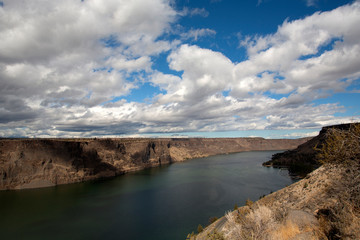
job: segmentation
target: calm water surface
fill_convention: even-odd
[[[110,180],[88,183],[74,184],[43,189],[15,191],[0,191],[0,239],[127,239],[143,239],[170,240],[185,239],[187,234],[196,230],[198,224],[207,225],[210,217],[216,216],[220,217],[228,210],[233,208],[234,204],[243,205],[247,199],[257,200],[261,195],[270,193],[293,183],[286,170],[262,167],[261,163],[268,160],[277,151],[262,151],[258,152],[247,152],[196,159],[163,167],[155,168],[118,177]]]

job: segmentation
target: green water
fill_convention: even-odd
[[[196,159],[163,167],[155,168],[102,181],[87,183],[73,184],[42,189],[0,192],[0,239],[7,239],[143,239],[170,240],[185,239],[187,234],[196,230],[198,224],[207,225],[210,217],[221,216],[228,210],[233,208],[234,204],[243,205],[248,198],[256,200],[261,196],[289,185],[293,182],[285,170],[262,167],[261,163],[268,160],[277,151],[261,151],[259,152],[247,152]]]

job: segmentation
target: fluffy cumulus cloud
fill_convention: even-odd
[[[241,63],[237,70],[240,76],[248,73],[253,74],[257,72],[261,69],[271,72],[285,79],[285,81],[277,81],[283,84],[273,90],[282,93],[286,93],[291,91],[295,91],[300,94],[308,93],[313,94],[316,90],[321,91],[332,90],[337,91],[341,91],[353,81],[359,77],[359,72],[360,60],[356,57],[359,52],[359,42],[360,32],[356,29],[360,21],[359,8],[359,1],[350,6],[341,7],[330,12],[318,13],[304,19],[291,22],[285,22],[279,28],[277,32],[273,35],[255,38],[244,43],[248,50],[249,60]],[[324,47],[328,48],[324,52],[320,49]],[[272,90],[268,88],[263,90]]]
[[[194,130],[198,127],[205,130],[228,130],[252,128],[256,129],[309,128],[350,120],[345,118],[334,118],[334,113],[343,111],[342,107],[337,104],[327,104],[319,105],[311,104],[312,100],[324,97],[335,92],[343,92],[354,81],[360,77],[360,61],[357,57],[360,53],[359,37],[360,32],[357,27],[360,22],[360,4],[356,1],[354,4],[341,7],[330,12],[317,13],[306,18],[290,22],[286,21],[279,27],[275,34],[245,39],[242,43],[246,48],[248,53],[248,60],[236,64],[220,53],[194,46],[182,45],[171,53],[168,59],[170,67],[174,70],[183,72],[181,80],[177,83],[176,88],[171,87],[166,88],[167,94],[159,97],[158,104],[176,104],[175,110],[188,118],[195,127],[189,130]]]
[[[355,2],[327,12],[318,12],[303,19],[284,22],[273,35],[245,37],[240,45],[247,49],[248,59],[241,62],[233,62],[221,53],[195,45],[181,44],[181,40],[215,35],[216,31],[209,29],[195,29],[179,34],[177,39],[164,37],[177,20],[185,15],[206,17],[208,13],[205,9],[185,10],[177,13],[171,6],[171,1],[161,0],[146,1],[140,0],[127,1],[123,0],[41,1],[4,0],[0,10],[0,136],[61,137],[124,135],[151,133],[167,133],[197,131],[225,131],[255,129],[278,129],[313,128],[349,120],[345,118],[335,118],[334,114],[344,110],[338,103],[316,105],[312,101],[337,92],[342,92],[360,77],[360,2]],[[161,90],[148,102],[134,102],[121,97],[127,96],[145,82]],[[164,72],[154,67],[154,60],[161,54],[167,54],[167,62],[171,72]]]
[[[1,86],[0,91],[1,99],[0,112],[1,132],[3,136],[11,135],[11,129],[28,129],[30,134],[38,135],[38,133],[46,135],[59,125],[59,129],[72,129],[61,127],[65,124],[72,123],[74,118],[79,119],[74,124],[88,125],[95,108],[117,96],[127,95],[136,85],[137,78],[129,79],[132,73],[147,72],[151,69],[151,56],[170,49],[172,42],[155,40],[169,29],[170,24],[176,19],[177,13],[169,6],[168,2],[163,0],[147,1],[136,0],[132,1],[114,0],[105,1],[93,0],[80,1],[66,0],[58,2],[52,1],[36,1],[5,0],[0,8],[0,37],[2,41],[0,48],[0,72]]]

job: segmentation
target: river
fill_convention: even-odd
[[[234,204],[244,205],[246,199],[257,200],[261,196],[285,187],[293,182],[286,170],[262,167],[261,163],[270,159],[271,155],[280,151],[256,151],[207,157],[150,169],[110,179],[100,181],[66,185],[49,188],[14,191],[0,191],[0,239],[109,239],[170,240],[185,239],[187,234],[196,230],[198,223],[205,227],[209,222],[209,218],[222,216],[228,210],[233,209]]]

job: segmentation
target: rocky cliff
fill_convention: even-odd
[[[275,155],[266,165],[281,166],[292,166],[296,164],[306,164],[310,166],[316,166],[323,163],[319,168],[309,174],[303,179],[285,188],[264,197],[255,202],[248,201],[246,205],[233,211],[229,211],[226,215],[207,227],[197,235],[189,234],[188,239],[204,240],[209,239],[293,239],[360,239],[360,123],[354,123],[326,127],[322,129],[318,136],[301,145],[296,149]],[[320,151],[313,148],[317,146]]]
[[[323,127],[319,134],[319,135],[300,145],[297,148],[273,155],[271,160],[263,163],[264,166],[281,167],[285,167],[289,168],[290,172],[298,175],[303,176],[317,168],[321,165],[317,156],[319,152],[316,150],[322,147],[329,133],[329,130],[334,129],[345,131],[348,131],[353,124],[342,124],[324,127]]]
[[[272,140],[260,138],[209,138],[137,139],[122,139],[0,139],[0,190],[44,187],[92,180],[119,175],[129,172],[199,157],[245,151],[264,150],[282,150],[293,149],[309,139],[276,139]]]

